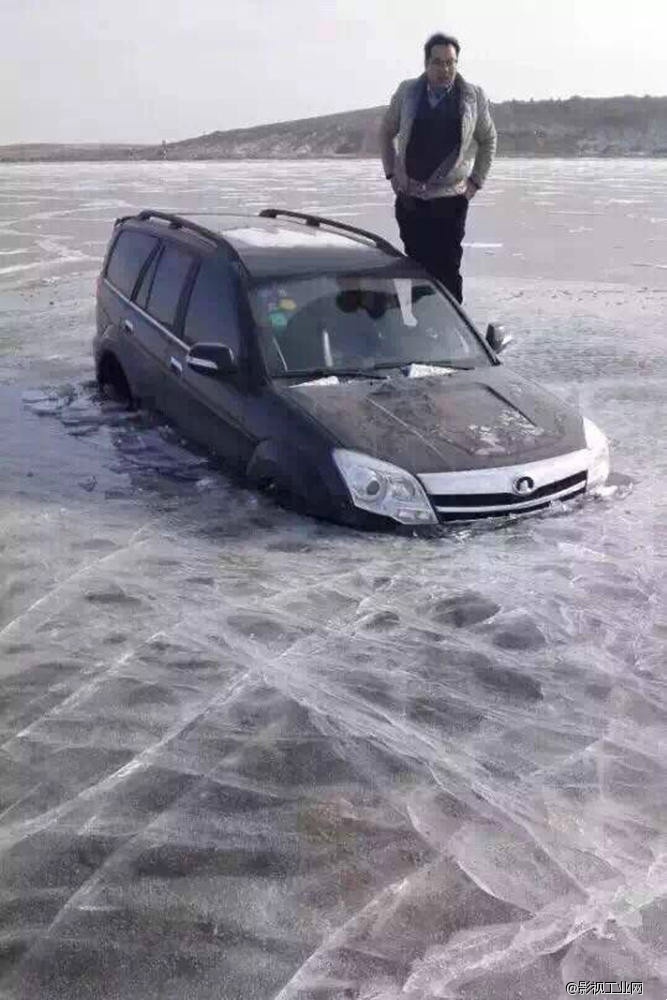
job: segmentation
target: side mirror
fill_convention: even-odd
[[[232,350],[224,344],[212,343],[197,343],[191,347],[186,356],[186,362],[188,367],[199,374],[216,377],[234,374],[238,371],[238,366]]]
[[[499,353],[505,349],[513,340],[512,334],[508,333],[503,325],[496,323],[489,323],[486,332],[486,341],[495,353]]]

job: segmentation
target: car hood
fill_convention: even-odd
[[[385,381],[349,380],[333,385],[326,380],[287,387],[279,391],[328,430],[342,447],[369,454],[419,474],[501,466],[549,458],[586,447],[581,415],[539,386],[500,366],[415,378],[397,375]]]

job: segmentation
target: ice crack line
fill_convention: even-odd
[[[95,569],[123,554],[131,551],[133,547],[137,548],[147,543],[150,539],[145,539],[139,542],[134,541],[151,522],[147,522],[132,535],[129,541],[125,546],[80,567],[64,579],[59,582],[45,594],[26,609],[20,613],[0,630],[0,638],[4,637],[20,624],[25,619],[79,577],[82,577],[91,570]],[[43,623],[49,620],[48,614]]]

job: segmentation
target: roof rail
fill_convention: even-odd
[[[163,220],[169,223],[170,227],[178,229],[182,228],[196,233],[204,237],[217,244],[226,243],[226,241],[217,234],[206,228],[190,221],[182,216],[167,212],[148,209],[140,211],[136,217],[140,220],[145,221],[154,218]]]
[[[203,237],[218,246],[224,247],[237,262],[247,271],[239,253],[225,237],[211,230],[190,221],[182,216],[158,210],[146,209],[136,214],[115,219],[115,225],[132,220],[147,221],[154,218],[168,222],[171,228],[191,231]]]
[[[369,231],[344,223],[320,216],[288,210],[272,208],[267,208],[259,211],[259,216],[267,218],[287,217],[303,221],[307,226],[318,227],[322,225],[363,237],[369,240],[379,249],[394,256],[403,257],[402,253],[387,240]]]

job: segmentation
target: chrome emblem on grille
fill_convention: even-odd
[[[530,476],[521,476],[513,481],[512,488],[514,493],[521,496],[526,496],[532,493],[535,488],[535,482]]]

